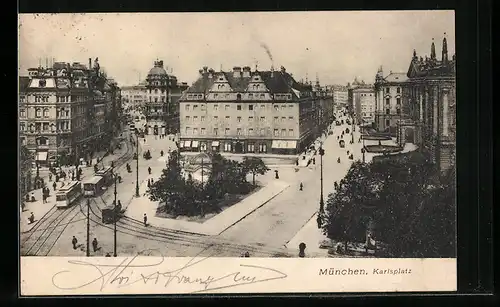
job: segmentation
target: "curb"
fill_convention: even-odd
[[[287,249],[288,249],[288,248],[287,244],[304,228],[318,212],[319,211],[315,211],[311,216],[311,217],[307,219],[307,220],[300,228],[284,245]]]

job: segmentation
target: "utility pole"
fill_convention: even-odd
[[[86,256],[89,257],[90,257],[90,221],[89,217],[90,205],[90,201],[91,200],[87,199],[87,233],[86,250]]]
[[[201,184],[203,188],[204,175],[203,172],[204,172],[203,165],[203,157],[201,160]]]
[[[320,206],[318,214],[318,228],[321,228],[322,221],[324,208],[324,204],[323,185],[323,155],[325,154],[324,150],[321,145],[319,149],[320,161],[320,190],[321,188],[320,195]]]
[[[117,202],[117,174],[114,174],[114,257],[118,256],[117,255],[117,228],[116,230],[117,215],[118,215],[116,210]]]
[[[136,163],[136,191],[135,196],[137,197],[141,196],[139,194],[139,161],[138,151],[139,145],[139,140],[138,142],[139,136],[137,131],[136,133],[136,154],[137,158]]]

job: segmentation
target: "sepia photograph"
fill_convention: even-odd
[[[19,14],[18,112],[19,154],[19,251],[21,259],[21,292],[36,294],[101,293],[106,283],[108,291],[132,291],[131,283],[185,286],[191,292],[214,290],[225,291],[326,291],[325,278],[345,278],[345,284],[331,287],[331,291],[455,290],[456,284],[456,93],[455,16],[453,10],[420,11],[243,12],[209,13],[133,13]],[[285,263],[290,271],[310,270],[310,276],[302,280],[284,269]],[[166,274],[154,266],[175,265]],[[431,271],[444,273],[438,278],[430,276]],[[83,287],[94,282],[93,288],[86,293]]]

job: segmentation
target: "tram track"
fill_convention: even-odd
[[[77,201],[79,203],[67,208],[59,208],[55,206],[49,210],[37,224],[32,229],[24,233],[26,238],[21,238],[20,251],[22,256],[47,256],[50,252],[69,225],[75,222],[75,218],[80,214],[80,210],[76,210],[85,202],[83,197]],[[115,167],[119,168],[125,164],[133,155],[133,149],[128,138],[125,138],[125,145],[127,148],[126,152],[115,160],[113,160]]]

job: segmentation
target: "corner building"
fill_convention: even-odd
[[[403,87],[407,79],[406,73],[396,73],[391,71],[390,74],[384,77],[382,67],[381,67],[377,73],[375,80],[375,91],[376,95],[375,126],[379,132],[388,132],[395,135],[397,131],[397,124],[400,120],[408,118],[406,114],[402,111]]]
[[[180,100],[180,146],[182,151],[211,151],[231,153],[279,154],[297,154],[307,147],[314,139],[317,122],[317,109],[312,86],[296,82],[283,66],[280,71],[256,71],[251,71],[250,67],[234,67],[232,72],[216,72],[205,67],[199,71],[199,78],[183,95]]]
[[[431,160],[436,166],[443,173],[455,165],[456,131],[456,64],[455,55],[448,59],[447,41],[445,37],[443,40],[441,60],[437,60],[434,41],[432,42],[430,57],[418,57],[415,49],[407,74],[408,79],[405,83],[403,107],[406,107],[411,119],[406,121],[400,121],[398,139],[400,143],[411,142],[418,144],[429,153]]]

